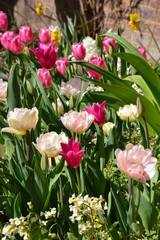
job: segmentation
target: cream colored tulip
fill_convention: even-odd
[[[132,104],[128,105],[124,105],[123,109],[121,106],[119,109],[117,113],[117,114],[120,118],[121,119],[124,121],[130,120],[128,121],[130,122],[135,121],[138,117],[139,116],[138,113],[137,106]]]
[[[5,101],[7,96],[7,89],[8,83],[7,82],[2,80],[1,78],[0,81],[0,101]]]
[[[48,157],[49,158],[58,156],[58,155],[61,150],[61,143],[68,143],[68,139],[64,132],[62,132],[58,135],[57,133],[53,131],[54,132],[49,132],[45,134],[41,134],[39,138],[36,139],[36,143],[33,143],[33,144],[38,151],[42,154],[45,153]]]
[[[7,120],[9,127],[4,128],[3,127],[2,132],[7,132],[16,134],[21,135],[25,135],[26,133],[26,131],[30,131],[35,128],[38,120],[38,111],[36,107],[35,107],[31,109],[23,108],[15,108],[14,111],[10,111],[7,117]]]
[[[112,122],[109,122],[105,123],[102,127],[103,131],[106,136],[109,136],[111,132],[111,131],[115,125],[115,124],[112,123]]]
[[[64,113],[64,110],[63,105],[60,99],[58,97],[57,99],[57,110],[59,115],[60,113],[60,115]],[[53,101],[52,105],[55,112],[56,112],[56,105]],[[67,100],[66,104],[69,105],[69,103]]]

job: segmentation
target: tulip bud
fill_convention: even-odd
[[[51,42],[51,33],[50,29],[45,28],[47,29],[45,29],[41,28],[39,32],[39,36],[40,42],[47,44]]]
[[[47,155],[44,153],[43,152],[41,159],[41,167],[42,171],[47,172],[49,168],[49,163]]]
[[[137,103],[136,101],[138,115],[142,116],[143,118],[145,115],[145,109],[141,102],[139,97],[137,97]]]
[[[113,49],[116,49],[116,44],[115,40],[111,39],[113,38],[106,38],[108,37],[104,38],[103,43],[103,45],[107,53],[111,55],[113,54]]]
[[[28,26],[23,26],[19,29],[19,33],[20,39],[23,43],[27,44],[31,44],[33,41],[33,34],[32,29]]]
[[[8,23],[7,14],[2,11],[0,11],[0,29],[1,31],[5,31],[8,27]]]
[[[69,62],[67,57],[60,57],[56,62],[56,66],[59,73],[64,76],[66,75],[66,70],[64,69],[69,67]]]
[[[146,53],[145,48],[141,47],[138,47],[137,50],[143,55],[146,60],[147,60],[147,56]]]
[[[83,60],[85,58],[86,54],[86,49],[84,47],[82,42],[78,42],[80,43],[73,43],[72,47],[72,51],[73,55],[74,56],[76,60]]]
[[[28,92],[32,95],[34,95],[35,92],[33,87],[29,81],[27,79],[26,83]]]

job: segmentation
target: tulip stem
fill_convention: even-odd
[[[129,198],[131,201],[132,195],[132,181],[131,177],[128,177],[128,188]]]
[[[147,125],[145,117],[143,115],[142,119],[143,117],[145,131],[146,140],[147,144],[147,148],[149,149],[149,137]]]
[[[60,175],[59,180],[60,194],[60,195],[61,208],[63,208],[63,197],[62,184],[62,180]]]
[[[81,188],[79,175],[78,170],[78,168],[75,168],[75,171],[78,185],[78,191],[80,195],[81,193]]]
[[[27,132],[27,161],[29,161],[30,155],[30,134],[28,130]]]

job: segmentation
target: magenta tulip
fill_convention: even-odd
[[[94,121],[100,126],[102,126],[105,122],[105,106],[106,102],[105,100],[102,104],[96,103],[91,106],[93,107],[88,107],[86,106],[84,107],[84,111],[86,111],[90,114],[94,115]]]
[[[57,53],[58,50],[56,46],[56,43],[51,42],[51,43],[47,45],[42,43],[40,43],[38,44],[38,48],[34,49],[33,48],[29,48],[30,51],[35,54],[35,55],[43,67],[47,69],[50,69],[54,67],[56,61]]]
[[[59,153],[66,161],[69,167],[70,166],[72,168],[76,168],[80,166],[81,160],[85,151],[84,149],[82,150],[80,150],[80,142],[75,142],[73,137],[69,140],[68,144],[62,143],[61,144],[62,152]]]
[[[56,66],[58,71],[60,74],[65,76],[66,75],[66,71],[64,67],[64,65],[67,69],[69,66],[69,64],[68,57],[60,57],[56,62]]]
[[[51,86],[51,76],[49,70],[48,70],[44,68],[40,69],[39,68],[37,74],[44,88],[47,88]]]
[[[90,63],[97,66],[102,68],[106,70],[106,67],[104,62],[102,58],[100,56],[98,57],[92,57],[87,61]],[[97,80],[102,78],[102,75],[93,70],[92,70],[88,68],[87,69],[87,70],[91,76],[92,77]]]
[[[27,44],[31,44],[33,41],[33,33],[31,27],[27,26],[23,26],[19,29],[19,33],[20,39],[23,43]]]
[[[21,41],[19,36],[16,36],[11,40],[9,49],[12,53],[17,54],[19,54],[23,52],[23,45]]]
[[[0,11],[0,31],[5,31],[8,27],[8,23],[7,14],[2,11]]]
[[[73,55],[76,60],[84,60],[84,59],[86,55],[86,49],[84,47],[82,42],[78,42],[80,43],[73,43],[72,47],[72,51]]]
[[[146,60],[147,60],[147,56],[146,53],[145,48],[141,47],[138,47],[137,50],[143,55]]]
[[[103,42],[103,46],[104,46],[107,53],[109,54],[109,46],[113,45],[112,46],[116,49],[116,44],[115,40],[114,40],[111,38],[105,37],[107,38],[104,38]]]
[[[50,29],[45,28],[47,29],[45,29],[41,28],[39,32],[39,38],[40,42],[45,43],[43,44],[47,44],[51,42],[51,33]]]

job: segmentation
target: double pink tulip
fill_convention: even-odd
[[[1,43],[4,48],[9,50],[13,53],[15,54],[19,54],[23,52],[23,45],[20,39],[20,36],[16,35],[11,31],[6,31],[1,38]]]
[[[38,70],[37,74],[44,88],[49,88],[51,85],[51,77],[50,73],[48,69],[42,68],[43,69],[38,69]]]
[[[65,67],[68,68],[69,66],[69,62],[68,57],[60,57],[56,62],[56,66],[59,73],[64,76],[66,75],[66,72]]]
[[[69,167],[70,166],[72,168],[76,168],[80,166],[81,160],[84,154],[85,150],[80,150],[80,142],[75,142],[73,137],[69,140],[68,144],[62,143],[61,144],[62,152],[59,153],[66,161]]]
[[[106,70],[106,67],[104,62],[103,60],[100,56],[98,57],[92,57],[87,61],[90,63],[102,68]],[[87,70],[91,76],[92,77],[97,80],[102,78],[102,75],[93,70],[89,69],[88,67]]]
[[[10,49],[10,44],[12,40],[16,35],[15,36],[14,32],[10,31],[6,31],[2,36],[1,38],[1,42],[2,46],[6,49]]]
[[[84,47],[82,42],[78,42],[80,43],[73,43],[72,46],[72,51],[73,55],[76,60],[84,60],[84,59],[86,55],[86,51],[85,47]]]
[[[19,34],[21,42],[25,43],[26,44],[31,44],[33,41],[33,33],[31,27],[27,26],[21,26],[21,28],[19,30]]]
[[[105,37],[107,38],[104,38],[103,42],[103,46],[104,46],[107,53],[109,54],[109,48],[111,45],[115,48],[113,49],[116,49],[116,44],[115,40],[114,40],[111,38]]]
[[[145,183],[146,180],[150,180],[155,174],[156,169],[155,169],[157,161],[158,160],[154,157],[152,157],[152,153],[151,150],[147,149],[144,149],[144,147],[140,145],[127,144],[126,149],[122,151],[121,149],[117,149],[115,152],[116,160],[117,160],[117,164],[120,170],[126,175],[137,181],[144,183]]]
[[[93,115],[94,117],[94,121],[100,126],[102,126],[105,122],[105,106],[106,102],[105,100],[102,104],[96,103],[91,106],[93,107],[89,107],[85,106],[84,109],[84,111],[88,112],[88,113]]]
[[[35,55],[43,67],[47,69],[50,69],[54,67],[56,61],[57,53],[58,50],[56,46],[56,45],[57,44],[52,42],[47,45],[47,44],[40,43],[38,44],[38,48],[34,49],[33,48],[29,48],[30,51],[35,54]]]
[[[145,48],[141,47],[138,47],[137,50],[143,55],[146,60],[147,60],[147,56],[146,53]]]
[[[39,32],[39,39],[41,43],[47,44],[51,42],[51,33],[50,29],[46,28],[45,29],[41,28]]]
[[[93,115],[88,113],[89,112],[77,112],[72,110],[67,113],[65,113],[63,117],[61,117],[62,124],[69,130],[78,134],[81,134],[86,131],[90,127],[94,120],[94,116]]]
[[[7,30],[8,26],[8,23],[7,14],[2,11],[0,11],[0,31],[4,31]]]

